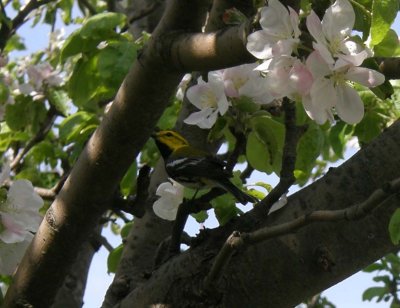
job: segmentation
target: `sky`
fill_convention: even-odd
[[[374,275],[360,272],[333,286],[322,293],[339,308],[355,308],[359,307],[368,308],[379,308],[387,307],[388,303],[364,302],[361,300],[363,291],[369,287],[379,285],[372,280]],[[107,261],[108,252],[103,246],[95,255],[90,269],[86,291],[84,299],[84,308],[93,308],[100,307],[107,289],[113,279],[113,275],[107,273]],[[50,30],[49,26],[41,26],[40,32],[37,26],[33,31],[29,24],[24,26],[19,30],[19,34],[25,39],[25,43],[29,52],[15,52],[13,56],[21,56],[43,48],[48,43],[48,34]],[[121,244],[121,237],[114,235],[108,228],[102,232],[114,248]],[[199,224],[191,218],[187,225],[186,231],[193,236],[199,231]],[[206,227],[211,228],[216,226],[216,219],[210,219],[205,224]],[[400,34],[400,19],[399,15],[393,27]],[[355,154],[355,149],[346,152],[346,159]],[[268,183],[272,185],[277,182],[277,178],[268,178]],[[73,31],[73,28],[66,28],[67,34]],[[291,189],[292,192],[296,189]]]

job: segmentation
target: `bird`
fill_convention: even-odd
[[[164,160],[165,169],[169,177],[186,187],[196,189],[219,187],[233,195],[240,203],[245,204],[248,202],[254,203],[258,202],[258,199],[244,192],[234,185],[230,180],[233,174],[226,169],[226,163],[209,153],[190,145],[188,141],[181,135],[177,132],[172,130],[161,130],[150,135],[155,141],[160,153]]]

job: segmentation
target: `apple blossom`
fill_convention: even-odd
[[[307,28],[315,40],[313,44],[314,49],[318,51],[327,63],[333,65],[338,57],[357,66],[361,64],[364,59],[369,56],[367,50],[360,45],[351,40],[350,35],[355,22],[355,13],[352,6],[348,0],[337,0],[334,4],[327,9],[323,18],[322,22],[313,10],[311,12],[306,21]]]
[[[23,179],[21,180],[16,180],[10,187],[7,194],[7,200],[0,205],[0,240],[6,243],[14,243],[24,241],[31,232],[36,232],[37,229],[43,217],[38,213],[43,204],[43,200],[35,191],[30,181]]]
[[[267,104],[273,101],[274,98],[269,94],[266,85],[266,80],[259,72],[254,70],[258,65],[254,63],[252,64],[246,64],[228,68],[223,71],[223,77],[225,88],[225,93],[228,97],[237,98],[241,96],[249,97],[253,99],[255,103],[263,104]]]
[[[299,42],[300,31],[298,26],[299,24],[299,18],[297,13],[290,7],[288,9],[277,0],[270,0],[267,7],[261,9],[261,13],[260,23],[262,30],[254,32],[247,37],[247,50],[258,59],[268,59],[283,55],[290,56]]]
[[[174,181],[171,182],[165,182],[160,184],[157,189],[156,194],[161,197],[153,203],[153,210],[156,215],[163,219],[168,220],[175,220],[177,212],[179,205],[183,202],[183,197],[184,187],[180,184]]]
[[[198,126],[205,129],[211,128],[217,120],[218,114],[224,115],[228,109],[230,105],[225,94],[224,85],[221,71],[208,72],[208,82],[205,82],[200,76],[198,79],[198,84],[191,87],[187,90],[187,97],[190,102],[200,110],[191,114],[184,121],[185,123]]]
[[[349,81],[355,82],[367,87],[374,87],[383,83],[385,78],[381,73],[367,68],[355,66],[340,59],[336,61],[334,66],[327,64],[318,51],[313,51],[307,59],[307,65],[313,75],[314,81],[310,90],[310,94],[303,97],[303,105],[308,115],[319,124],[323,124],[327,120],[333,120],[332,108],[335,108],[338,115],[342,120],[350,124],[358,123],[362,118],[364,114],[364,108],[362,100],[355,89],[351,87]]]

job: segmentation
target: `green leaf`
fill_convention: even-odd
[[[283,124],[276,121],[267,115],[261,115],[252,118],[251,123],[253,130],[249,135],[246,147],[246,155],[251,166],[260,171],[266,172],[269,174],[273,172],[279,174],[281,168],[281,164],[283,148],[285,129]]]
[[[126,17],[124,14],[109,12],[97,14],[89,18],[86,22],[82,27],[80,33],[83,38],[85,38],[105,40],[114,36],[116,36],[115,29],[117,27],[123,27],[126,22]]]
[[[88,59],[86,58],[81,58],[76,64],[73,71],[68,83],[68,93],[71,98],[76,106],[81,107],[88,110],[95,110],[97,106],[92,103],[91,104],[91,100],[96,94],[99,90],[100,79],[98,74],[97,63],[98,58],[94,56]]]
[[[214,209],[216,217],[218,221],[221,226],[225,224],[233,218],[237,216],[240,212],[235,203],[235,198],[230,194],[225,194],[223,195],[218,197],[212,200],[211,203]]]
[[[363,292],[362,299],[364,301],[371,301],[374,297],[378,297],[378,302],[387,292],[387,288],[385,287],[372,287],[367,289]]]
[[[85,128],[90,127],[93,129],[93,125],[96,126],[98,125],[99,121],[95,115],[87,112],[82,111],[74,114],[65,119],[59,126],[59,133],[60,139],[66,143],[70,143],[78,140],[80,136],[85,132]]]
[[[116,271],[122,255],[123,249],[123,245],[121,244],[112,251],[111,251],[109,255],[108,254],[107,263],[108,273],[115,273]]]
[[[381,263],[374,263],[370,265],[363,269],[364,272],[370,273],[374,271],[378,271],[383,270],[385,269],[385,265],[384,267]]]
[[[53,88],[49,88],[47,92],[49,101],[62,115],[67,116],[68,112],[68,106],[69,98],[66,92],[63,90]]]
[[[311,172],[316,163],[316,161],[322,150],[324,142],[324,135],[319,126],[310,124],[309,128],[307,130],[300,139],[297,148],[297,155],[295,167],[298,173],[300,170],[307,174]]]
[[[243,96],[239,97],[241,98],[235,99],[233,103],[236,108],[243,112],[253,113],[259,110],[260,110],[260,104],[256,104],[251,98]]]
[[[339,121],[335,126],[331,128],[329,135],[329,140],[331,144],[331,146],[334,152],[338,157],[343,159],[343,156],[346,145],[348,139],[347,137],[352,134],[351,133],[352,130],[351,127],[342,121]]]
[[[120,236],[121,234],[122,239],[126,239],[128,237],[129,233],[133,226],[134,222],[133,221],[126,223],[121,229]]]
[[[400,240],[400,209],[396,209],[396,210],[392,216],[389,223],[389,231],[390,237],[394,245],[395,245],[399,244]]]
[[[136,159],[131,165],[120,183],[120,185],[121,193],[125,196],[127,196],[133,192],[136,185],[137,166]]]
[[[105,84],[109,87],[113,87],[117,90],[130,68],[135,59],[137,54],[137,50],[135,44],[129,41],[115,41],[109,43],[106,47],[100,50],[98,54],[98,69],[100,78],[102,78]]]
[[[41,122],[44,120],[47,111],[43,103],[38,101],[33,101],[28,97],[24,97],[20,96],[14,104],[8,104],[6,107],[5,120],[10,129],[15,130],[28,131],[33,133],[37,131]]]
[[[63,20],[63,21],[66,25],[70,24],[71,20],[71,14],[74,2],[73,0],[61,0],[58,2],[58,6],[61,10],[61,16]]]
[[[372,10],[371,33],[371,45],[376,45],[380,43],[385,37],[390,28],[391,25],[395,19],[396,16],[399,9],[399,0],[373,0]]]
[[[269,192],[271,192],[273,188],[271,185],[263,182],[257,182],[253,185],[263,187],[265,189]]]
[[[354,134],[358,139],[360,144],[364,144],[368,143],[380,134],[382,130],[382,118],[378,113],[374,112],[367,112],[364,117],[360,123],[356,125],[354,132]]]
[[[374,56],[379,57],[386,57],[399,56],[400,54],[400,49],[398,36],[396,32],[392,29],[389,29],[382,41],[378,44],[374,46]]]
[[[202,223],[206,221],[209,216],[208,215],[207,211],[201,211],[197,213],[192,213],[191,215],[198,223]]]
[[[77,54],[93,51],[97,50],[97,46],[100,41],[98,40],[86,39],[81,36],[81,29],[78,29],[71,34],[66,40],[61,50],[60,61],[63,62],[68,58]]]

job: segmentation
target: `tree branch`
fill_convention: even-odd
[[[279,182],[269,194],[264,199],[260,201],[257,207],[255,207],[254,211],[261,215],[266,215],[274,203],[278,201],[281,196],[287,192],[290,187],[294,184],[295,180],[294,174],[296,159],[296,155],[297,145],[300,138],[305,131],[305,128],[296,126],[296,108],[294,103],[285,98],[282,106],[285,113],[285,138],[282,159],[282,165]]]
[[[204,280],[204,288],[206,292],[210,292],[213,288],[214,284],[220,279],[224,269],[235,251],[242,249],[248,245],[253,245],[258,243],[264,241],[284,235],[292,233],[312,223],[321,222],[334,222],[342,220],[358,220],[368,215],[371,211],[377,209],[385,201],[394,195],[399,193],[400,189],[400,178],[398,178],[386,184],[372,193],[364,202],[353,205],[348,208],[339,210],[326,210],[314,211],[308,214],[305,214],[289,222],[270,227],[265,227],[250,233],[242,233],[235,231],[228,238],[215,259],[210,271]]]

